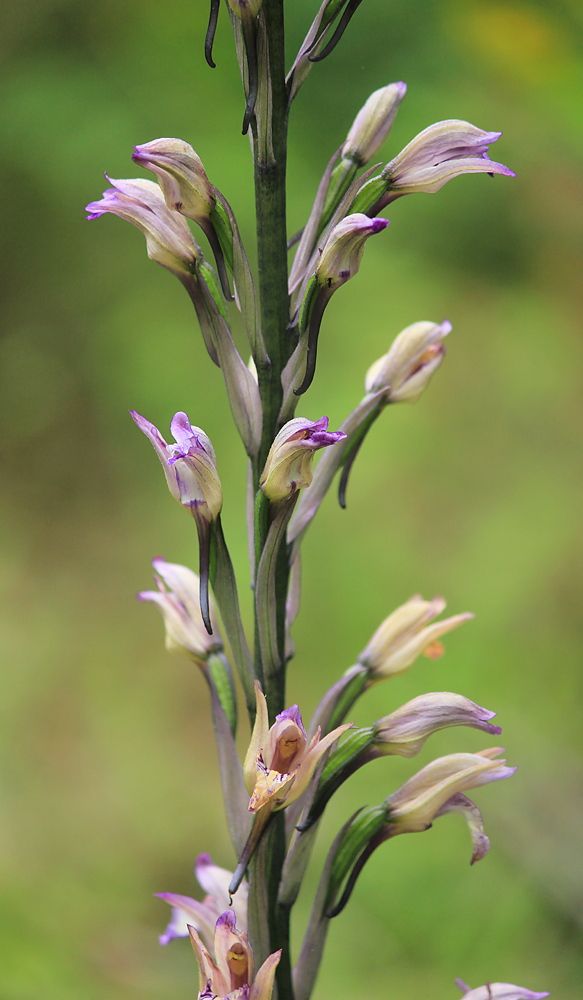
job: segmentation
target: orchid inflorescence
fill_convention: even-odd
[[[193,146],[179,138],[161,138],[134,146],[133,161],[157,178],[113,180],[101,199],[86,206],[91,220],[110,212],[133,223],[145,236],[148,256],[178,277],[193,302],[210,359],[221,370],[234,420],[249,460],[247,515],[254,608],[253,652],[240,614],[237,581],[220,519],[224,500],[219,474],[220,461],[207,434],[180,411],[171,420],[171,444],[146,417],[130,412],[161,461],[170,494],[193,516],[199,540],[199,572],[154,558],[156,589],[139,593],[140,600],[156,604],[164,619],[167,649],[190,654],[208,684],[227,819],[235,854],[233,872],[215,865],[207,853],[198,857],[195,870],[204,900],[167,892],[158,894],[173,910],[161,943],[189,935],[199,964],[199,999],[270,1000],[275,987],[280,1000],[308,1000],[313,991],[330,923],[347,904],[363,865],[378,847],[400,834],[425,831],[442,815],[457,811],[467,820],[472,842],[472,864],[484,857],[490,847],[479,808],[465,793],[514,774],[496,747],[446,755],[429,762],[399,788],[347,819],[330,846],[296,965],[290,968],[290,920],[322,816],[332,796],[356,771],[378,757],[415,757],[435,731],[463,725],[497,737],[493,712],[454,692],[423,693],[368,726],[355,725],[360,696],[371,686],[411,668],[421,654],[435,660],[443,655],[442,637],[473,617],[469,612],[438,620],[445,607],[444,598],[413,596],[382,622],[363,651],[323,696],[306,730],[299,706],[285,707],[286,665],[295,653],[290,631],[299,608],[301,546],[307,530],[338,472],[340,505],[345,507],[348,477],[373,421],[391,404],[418,401],[443,360],[450,322],[413,321],[366,371],[364,399],[336,430],[328,430],[328,418],[296,417],[296,407],[315,377],[318,341],[330,298],[359,272],[369,238],[385,234],[390,220],[378,215],[396,199],[417,192],[433,193],[462,173],[515,174],[489,158],[487,148],[501,136],[453,118],[425,128],[385,165],[367,166],[386,141],[407,89],[403,82],[390,83],[371,94],[325,170],[304,228],[288,241],[285,220],[285,171],[287,124],[291,104],[313,66],[334,51],[361,0],[324,0],[286,78],[283,67],[283,0],[227,0],[245,92],[243,132],[249,131],[255,172],[259,274],[258,292],[232,207],[213,184]],[[549,995],[498,982],[473,989],[457,981],[467,1000],[536,1000]],[[241,684],[250,724],[250,741],[243,764],[236,749],[237,695],[232,665]],[[247,365],[232,339],[230,310],[233,301],[246,329],[251,357]],[[220,4],[211,0],[205,55],[210,67]],[[208,241],[215,267],[208,263],[187,221],[193,221]],[[294,260],[288,274],[287,251],[295,246]]]

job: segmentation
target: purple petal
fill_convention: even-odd
[[[306,736],[306,732],[303,723],[301,714],[298,705],[294,705],[289,708],[284,710],[276,716],[276,722],[284,721],[289,719],[297,725],[305,738]]]
[[[216,928],[226,925],[230,930],[234,932],[236,927],[236,915],[232,909],[228,909],[220,915],[216,923]]]

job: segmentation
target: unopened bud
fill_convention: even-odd
[[[210,214],[215,206],[215,196],[200,159],[192,147],[182,140],[174,138],[160,138],[144,144],[136,146],[132,159],[137,163],[156,174],[168,208],[198,222]]]
[[[371,160],[388,136],[400,104],[406,92],[406,83],[397,82],[375,91],[368,99],[356,117],[342,150],[342,159],[351,160],[360,167]]]
[[[394,341],[388,353],[373,363],[366,375],[365,386],[367,393],[376,393],[386,388],[386,401],[391,403],[402,402],[416,402],[424,391],[433,374],[442,362],[445,352],[443,341],[452,328],[448,320],[440,324],[425,321],[414,323],[403,330]]]
[[[284,425],[272,444],[260,481],[260,486],[263,492],[271,502],[281,502],[290,498],[300,489],[308,487],[312,480],[312,462],[315,451],[344,439],[346,435],[342,432],[328,432],[328,417],[322,417],[316,422],[303,418],[295,418]]]

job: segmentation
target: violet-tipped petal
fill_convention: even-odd
[[[222,492],[217,470],[215,453],[211,441],[201,428],[191,425],[187,415],[180,411],[172,419],[171,430],[176,442],[168,445],[154,425],[136,412],[129,411],[138,426],[150,440],[162,464],[170,491],[175,498],[195,515],[211,522],[217,518],[222,506]]]
[[[348,216],[336,225],[321,250],[321,255],[315,269],[315,273],[318,284],[329,289],[335,289],[346,282],[358,272],[361,262],[366,242],[369,237],[380,232],[389,225],[389,221],[381,218],[371,219],[365,215],[356,213]]]
[[[484,830],[482,815],[478,807],[462,793],[458,793],[453,796],[439,809],[434,818],[454,812],[462,815],[466,821],[470,832],[473,848],[472,852],[471,865],[482,859],[490,850],[490,841]]]
[[[502,752],[502,748],[493,748],[476,754],[452,754],[435,760],[425,767],[385,800],[390,835],[426,830],[439,811],[452,796],[482,785],[510,777],[516,771],[516,767],[507,767],[505,760],[489,759]]]

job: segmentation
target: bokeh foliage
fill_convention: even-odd
[[[446,640],[447,654],[369,692],[354,715],[362,726],[425,690],[453,689],[498,712],[510,763],[521,765],[513,781],[477,793],[493,843],[491,855],[470,870],[470,843],[459,817],[446,817],[423,836],[401,837],[374,854],[345,913],[334,923],[316,997],[343,1000],[366,993],[381,997],[456,998],[452,980],[507,980],[574,1000],[583,981],[582,742],[581,334],[583,166],[583,18],[578,0],[365,0],[337,52],[313,71],[294,106],[290,154],[290,233],[301,225],[326,162],[370,91],[400,78],[410,86],[385,152],[392,157],[421,127],[452,116],[505,132],[492,153],[519,173],[516,181],[465,176],[433,196],[409,196],[389,208],[390,230],[369,244],[359,276],[335,297],[325,316],[316,381],[298,411],[314,419],[327,412],[334,428],[361,397],[364,372],[403,326],[418,319],[452,320],[447,359],[418,405],[394,407],[376,424],[355,466],[344,513],[330,496],[305,540],[303,610],[295,630],[297,657],[290,670],[290,696],[308,714],[323,691],[355,658],[382,617],[414,592],[446,594],[451,613],[472,609],[478,617]],[[142,236],[115,218],[86,224],[82,207],[103,191],[102,172],[132,177],[131,146],[171,134],[192,142],[216,184],[232,202],[252,257],[252,175],[247,141],[239,135],[243,101],[228,22],[222,10],[214,73],[202,61],[207,4],[199,0],[11,0],[1,9],[3,330],[0,344],[2,656],[0,811],[1,920],[0,995],[7,1000],[173,998],[194,996],[197,970],[186,941],[161,950],[155,941],[168,913],[153,891],[194,892],[191,861],[203,849],[229,868],[234,862],[223,821],[206,690],[186,658],[165,654],[159,616],[132,600],[134,592],[149,585],[151,556],[197,565],[195,528],[168,495],[154,454],[126,414],[133,407],[165,429],[176,409],[185,409],[213,438],[225,492],[224,523],[249,611],[243,505],[245,461],[230,419],[219,374],[206,356],[189,301],[174,278],[147,260]],[[318,857],[350,810],[376,802],[435,755],[486,745],[473,730],[434,735],[416,761],[380,760],[343,788],[328,812]],[[316,8],[315,0],[288,2],[290,61]],[[298,906],[298,926],[307,918],[307,893]]]

